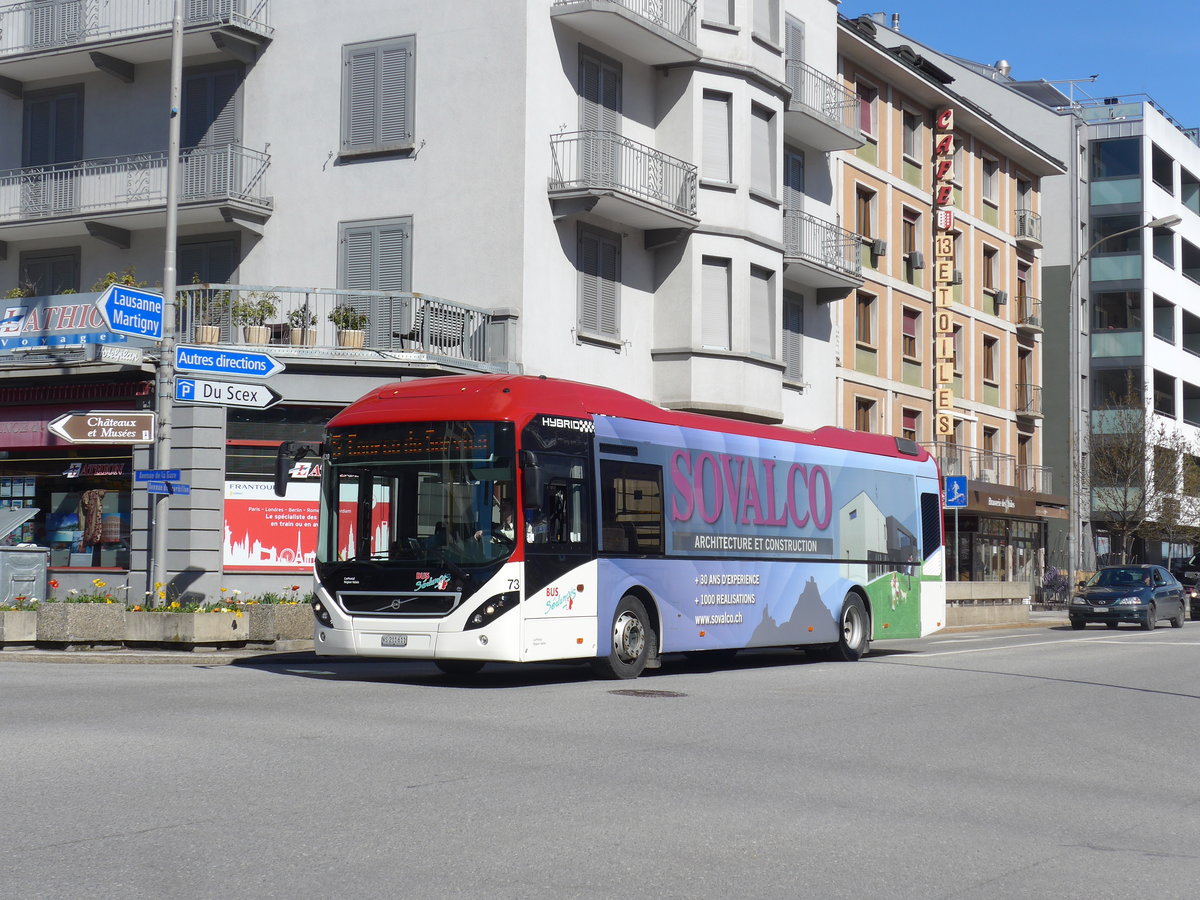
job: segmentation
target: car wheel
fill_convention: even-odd
[[[1082,619],[1076,618],[1072,618],[1070,621],[1071,628],[1075,630],[1080,630],[1084,629],[1086,623]]]
[[[870,641],[870,619],[861,598],[856,593],[848,593],[843,603],[840,619],[840,637],[838,642],[828,649],[828,658],[840,661],[857,661],[868,652]]]
[[[626,595],[620,600],[614,613],[607,654],[592,661],[593,669],[600,676],[612,679],[630,679],[638,677],[645,668],[657,639],[651,621],[641,600],[632,595]]]
[[[1151,604],[1142,623],[1142,628],[1145,630],[1154,630],[1157,623],[1157,613],[1155,605]]]
[[[1111,629],[1115,629],[1118,627],[1119,623],[1115,621],[1110,621],[1105,623],[1107,628]]]
[[[1177,615],[1169,620],[1172,628],[1182,628],[1187,614],[1186,606],[1181,602]]]

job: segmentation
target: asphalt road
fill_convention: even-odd
[[[497,667],[476,682],[449,682],[428,665],[326,660],[302,654],[260,658],[224,667],[0,662],[0,897],[581,897],[1192,898],[1200,888],[1200,798],[1195,771],[1200,699],[1200,623],[1179,630],[1046,628],[942,635],[920,641],[877,644],[871,656],[856,664],[811,661],[801,653],[747,652],[720,671],[677,658],[634,682],[600,682],[574,666]]]

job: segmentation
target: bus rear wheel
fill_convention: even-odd
[[[641,600],[632,595],[625,595],[619,602],[614,613],[608,654],[593,661],[593,670],[602,677],[613,679],[630,679],[638,677],[645,668],[657,640],[651,621]]]
[[[841,661],[857,661],[868,651],[870,640],[870,619],[862,600],[856,593],[849,593],[844,600],[839,620],[840,624],[840,634],[838,642],[830,647],[828,652],[829,658]]]

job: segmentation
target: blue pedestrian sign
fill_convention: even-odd
[[[153,494],[184,495],[190,495],[190,491],[191,485],[172,481],[151,481],[146,483],[147,492]]]
[[[944,492],[944,508],[951,509],[966,508],[968,499],[967,492],[967,476],[947,476],[944,480],[945,485]]]
[[[96,303],[110,331],[117,334],[154,340],[161,340],[163,336],[163,320],[164,300],[160,294],[114,283],[97,299]]]
[[[285,367],[283,363],[263,352],[230,350],[207,347],[176,346],[175,366],[176,370],[214,374],[266,378],[283,371]]]
[[[165,470],[135,470],[135,482],[142,482],[167,481],[177,482],[181,480],[181,470],[177,469],[173,469]]]

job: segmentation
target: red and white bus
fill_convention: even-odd
[[[487,663],[588,659],[606,676],[631,679],[666,654],[784,646],[823,650],[835,658],[858,660],[873,639],[923,636],[943,626],[945,611],[940,497],[937,465],[925,450],[911,441],[826,427],[811,432],[662,409],[614,390],[542,377],[492,375],[430,378],[386,385],[355,402],[330,421],[322,448],[321,520],[316,557],[316,653],[432,660],[447,673],[472,673]],[[276,491],[282,491],[298,445],[281,447]]]

